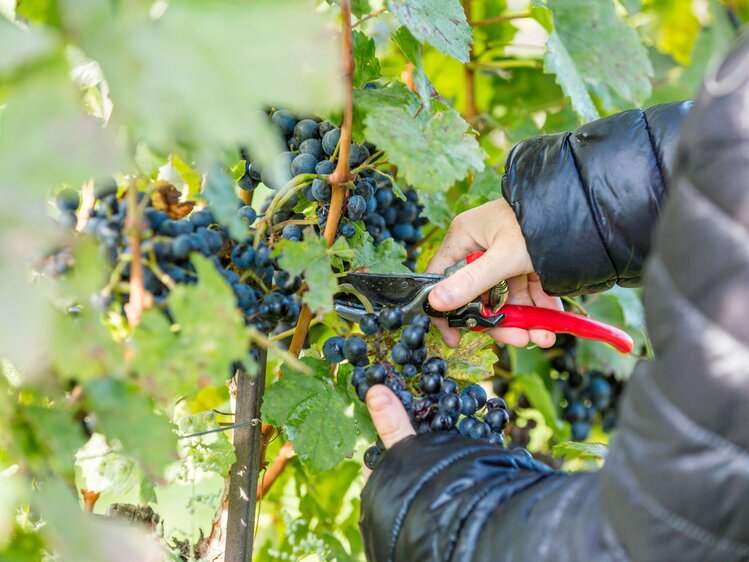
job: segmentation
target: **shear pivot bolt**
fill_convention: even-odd
[[[466,325],[468,328],[472,328],[476,326],[477,326],[477,320],[474,318],[468,318],[466,321]]]

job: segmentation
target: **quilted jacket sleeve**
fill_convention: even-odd
[[[591,122],[572,132],[541,136],[522,141],[513,148],[508,157],[502,182],[503,194],[516,213],[535,269],[540,275],[543,287],[550,294],[565,295],[604,290],[614,285],[633,286],[641,284],[644,263],[651,246],[652,229],[658,216],[673,166],[673,156],[679,131],[692,102],[679,102],[655,106],[646,110],[631,110]]]
[[[749,36],[707,80],[704,89],[685,122],[673,166],[672,190],[659,225],[645,280],[647,322],[657,359],[639,366],[628,385],[620,415],[620,428],[603,469],[596,473],[567,475],[551,471],[525,456],[452,435],[423,435],[406,439],[385,453],[363,492],[361,528],[369,561],[478,562],[624,561],[737,562],[749,560],[749,305]],[[558,207],[563,214],[576,202],[572,199]],[[598,281],[605,286],[611,270]],[[573,278],[586,279],[579,271]]]

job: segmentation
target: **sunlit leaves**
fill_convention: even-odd
[[[474,383],[487,379],[493,372],[493,365],[497,360],[497,356],[492,348],[491,341],[479,332],[468,332],[463,337],[459,348],[447,357],[448,373],[456,380]]]
[[[429,114],[421,118],[414,117],[402,108],[380,107],[369,112],[365,120],[367,137],[381,149],[385,150],[392,162],[398,166],[399,172],[411,186],[426,191],[445,191],[471,171],[478,172],[484,168],[483,152],[464,119],[453,109]],[[430,158],[423,158],[426,153]]]
[[[563,456],[568,460],[579,458],[591,458],[604,460],[607,456],[609,451],[608,446],[602,443],[585,443],[566,441],[553,446],[552,449],[553,456]]]
[[[406,273],[410,271],[403,264],[407,257],[406,249],[391,238],[385,240],[375,247],[372,237],[365,231],[359,233],[355,245],[353,260],[351,266],[351,270],[365,269],[371,273]]]
[[[469,62],[469,49],[472,42],[471,31],[459,0],[388,0],[388,8],[411,32],[422,43],[428,42],[438,50],[443,53],[453,57],[462,62]]]

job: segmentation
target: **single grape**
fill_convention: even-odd
[[[257,213],[253,207],[248,205],[245,205],[239,209],[237,213],[239,217],[245,220],[248,224],[252,225],[257,218]]]
[[[343,350],[343,346],[345,342],[344,338],[338,336],[334,336],[327,339],[323,345],[323,354],[329,363],[339,363],[344,360]]]
[[[483,408],[486,403],[487,399],[487,395],[485,390],[481,386],[477,384],[473,384],[464,388],[461,394],[471,396],[476,399],[479,405],[479,408]]]
[[[505,442],[504,434],[500,433],[492,432],[487,439],[490,443],[495,444],[500,446],[504,446]]]
[[[446,377],[443,381],[442,392],[447,393],[451,393],[458,394],[459,392],[458,384],[454,380]]]
[[[426,333],[423,329],[409,324],[403,331],[401,335],[401,340],[404,345],[410,349],[415,350],[423,346],[426,340]]]
[[[312,154],[306,153],[301,153],[296,156],[292,162],[291,169],[292,176],[303,174],[311,174],[315,172],[315,168],[318,162],[316,158]]]
[[[471,416],[479,410],[478,402],[473,396],[463,395],[460,397],[461,401],[461,414],[468,416]]]
[[[486,405],[487,410],[500,409],[507,410],[507,405],[504,399],[496,397],[495,398],[491,398],[487,400]]]
[[[339,233],[347,239],[352,238],[356,233],[356,229],[353,224],[349,223],[344,223],[339,225]]]
[[[427,359],[422,366],[422,373],[432,373],[437,374],[441,376],[445,376],[447,372],[447,364],[444,359],[437,357],[432,357]]]
[[[384,307],[381,311],[378,318],[380,326],[387,330],[394,330],[402,326],[404,320],[402,308],[396,307]]]
[[[492,431],[497,432],[503,431],[507,426],[509,422],[509,415],[506,410],[500,409],[495,409],[487,412],[483,420],[488,424]]]
[[[478,421],[470,428],[469,435],[472,439],[484,439],[488,438],[491,433],[491,429],[487,423]]]
[[[441,390],[442,382],[442,377],[435,373],[422,373],[422,375],[418,385],[419,387],[425,394],[430,395],[437,394]]]
[[[339,128],[335,128],[327,132],[323,135],[322,142],[322,147],[324,151],[327,155],[332,156],[334,153],[340,139],[341,132]]]
[[[412,318],[410,324],[421,328],[426,331],[430,330],[431,325],[431,321],[429,317],[425,315],[421,314],[422,315],[417,315]]]
[[[404,377],[407,378],[412,378],[418,373],[417,369],[414,365],[410,364],[407,364],[402,367],[401,371]]]
[[[610,385],[604,378],[596,378],[591,381],[588,390],[592,402],[596,409],[600,410],[604,410],[610,406],[612,398],[612,390]]]
[[[377,333],[380,331],[380,327],[378,321],[377,315],[370,313],[363,315],[359,322],[359,325],[362,332],[367,335],[372,335]]]
[[[396,364],[403,365],[409,362],[411,356],[411,352],[406,346],[401,343],[396,343],[393,347],[391,351],[391,355],[392,359]]]
[[[294,224],[287,224],[282,230],[282,235],[286,240],[295,241],[300,241],[302,233],[300,227]]]
[[[446,413],[438,411],[433,417],[430,423],[430,428],[434,431],[443,431],[448,430],[452,428],[454,424],[452,417]]]
[[[332,189],[330,184],[321,179],[315,179],[312,183],[311,192],[314,199],[319,202],[329,202],[331,197]]]
[[[379,384],[383,384],[387,376],[387,369],[383,365],[379,364],[372,364],[367,370],[367,382],[371,385]]]
[[[425,360],[428,353],[428,349],[424,346],[412,351],[411,356],[411,363],[417,365],[421,365]]]
[[[335,164],[329,160],[321,160],[315,167],[315,173],[321,175],[328,175],[334,172],[335,168]]]
[[[350,153],[350,157],[349,161],[352,168],[356,167],[360,165],[369,158],[370,154],[366,146],[362,145],[358,145],[355,143],[351,143]]]
[[[585,407],[582,402],[576,401],[571,401],[564,410],[562,414],[563,419],[567,421],[572,424],[578,422],[582,422],[586,417],[586,411]]]
[[[75,212],[78,208],[80,204],[80,197],[77,191],[67,188],[65,188],[56,195],[56,205],[61,212]]]
[[[320,140],[315,138],[311,138],[304,141],[300,144],[299,151],[300,154],[311,154],[318,161],[323,158],[324,155]]]
[[[302,142],[308,139],[318,137],[319,135],[319,126],[314,120],[308,119],[303,119],[296,124],[293,133],[293,139],[297,146],[300,146]]]
[[[363,459],[365,464],[370,470],[374,470],[381,459],[382,455],[382,451],[376,446],[371,446],[365,451]]]
[[[355,367],[352,376],[351,382],[352,386],[356,387],[361,383],[366,381],[366,370],[361,367]]]
[[[572,440],[578,442],[586,440],[590,434],[591,428],[590,424],[586,422],[577,422],[571,424],[571,436]]]
[[[472,416],[467,416],[460,421],[458,428],[461,435],[468,436],[470,435],[470,432],[474,425],[480,422],[478,419]]]
[[[271,121],[279,130],[284,136],[290,136],[294,131],[297,122],[293,115],[287,110],[280,109],[280,110],[275,111],[271,117]]]
[[[427,420],[430,416],[432,411],[432,407],[433,403],[429,398],[424,397],[418,399],[413,402],[412,409],[412,415],[416,421],[422,421]]]
[[[366,394],[371,386],[365,381],[356,386],[356,392],[359,399],[364,402],[366,398]]]
[[[360,337],[356,336],[352,336],[347,338],[343,346],[343,353],[345,358],[351,363],[355,363],[366,357],[368,350],[366,342]]]
[[[439,409],[443,412],[451,416],[455,416],[461,413],[461,398],[456,394],[450,393],[442,395],[439,401]]]

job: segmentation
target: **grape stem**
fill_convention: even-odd
[[[140,322],[144,307],[145,297],[143,282],[143,265],[139,258],[131,261],[130,290],[129,301],[125,307],[126,316],[131,327],[135,328]],[[140,208],[138,204],[136,180],[133,178],[127,192],[128,206],[126,220],[126,225],[132,256],[141,256],[141,223]]]
[[[345,105],[343,109],[339,154],[336,170],[327,178],[332,186],[332,193],[330,207],[324,233],[324,238],[330,248],[335,239],[343,208],[346,191],[346,185],[351,181],[350,154],[352,135],[353,107],[353,78],[354,62],[352,40],[351,7],[350,0],[341,0],[343,56],[343,68],[345,84]],[[312,317],[312,313],[307,305],[303,305],[289,349],[290,354],[298,356],[303,346]]]
[[[470,11],[466,9],[466,16],[469,21],[469,24],[474,27],[494,24],[518,19],[531,18],[532,16],[531,11],[522,12],[514,14],[509,14],[502,16],[491,17],[476,21],[471,21]]]
[[[382,8],[364,16],[355,22],[352,26],[352,29],[360,25],[364,22],[368,20],[376,17],[386,12],[387,10],[386,8]]]

